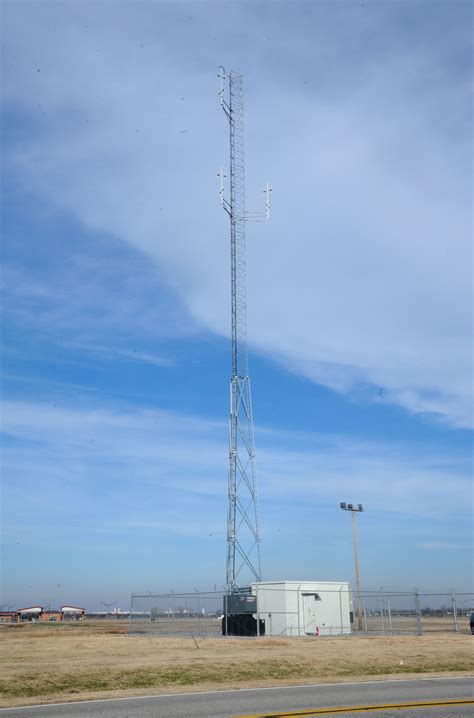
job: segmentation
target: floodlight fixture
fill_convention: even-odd
[[[357,512],[363,512],[364,510],[364,506],[360,503],[357,504],[342,502],[340,504],[340,508],[343,510]]]

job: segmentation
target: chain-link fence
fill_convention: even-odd
[[[470,633],[470,615],[474,608],[474,595],[463,593],[420,593],[416,590],[409,592],[389,592],[385,591],[361,592],[360,600],[362,619],[362,631],[368,635],[385,635],[422,634],[434,632],[445,632]],[[355,626],[356,630],[360,627],[356,619]]]
[[[164,594],[132,594],[130,616],[130,633],[139,634],[149,634],[183,636],[188,635],[222,636],[223,592],[213,592],[172,593]]]
[[[420,635],[435,632],[470,634],[470,616],[474,609],[474,593],[420,593],[416,590],[406,592],[381,590],[360,592],[360,601],[347,584],[328,590],[321,588],[311,589],[309,584],[285,586],[258,584],[247,591],[228,595],[220,591],[153,594],[132,594],[129,618],[130,633],[169,636],[203,636],[216,637],[224,635],[245,636],[317,637],[358,635],[375,636]]]

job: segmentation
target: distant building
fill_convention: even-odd
[[[36,606],[21,608],[17,609],[16,613],[19,621],[33,621],[40,620],[41,615],[43,614],[44,608],[36,605]]]
[[[42,614],[40,615],[39,620],[45,622],[59,622],[63,620],[63,616],[61,611],[57,609],[52,609],[50,610],[43,610]]]
[[[16,621],[25,622],[29,621],[34,622],[38,621],[43,622],[59,622],[65,620],[84,620],[86,609],[68,604],[63,606],[59,609],[47,609],[38,605],[17,609],[16,611],[0,612],[0,621],[6,622],[7,621],[14,622]]]
[[[62,605],[61,610],[63,620],[83,620],[85,617],[86,609],[81,607],[74,606],[68,605]]]
[[[4,623],[11,622],[16,622],[17,618],[17,612],[15,611],[0,611],[0,622]]]

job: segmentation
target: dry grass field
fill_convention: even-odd
[[[279,683],[299,683],[364,679],[385,676],[400,677],[420,674],[465,673],[472,669],[472,647],[474,640],[471,636],[440,633],[422,636],[279,639],[275,638],[245,639],[127,636],[127,625],[103,621],[78,624],[2,626],[0,630],[1,706],[8,706],[57,701],[153,694],[188,690],[275,685]]]

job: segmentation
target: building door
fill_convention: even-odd
[[[308,635],[313,635],[316,633],[317,623],[317,594],[302,594],[303,604],[303,619],[304,633]]]

